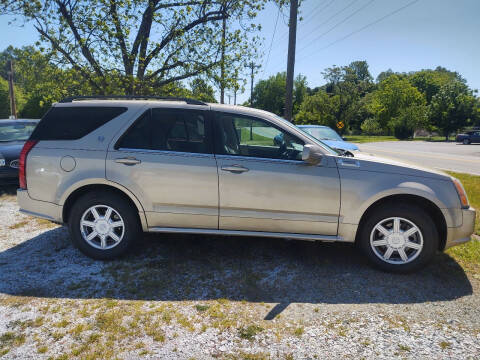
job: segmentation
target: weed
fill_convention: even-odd
[[[257,325],[249,325],[248,327],[239,329],[238,332],[240,338],[249,340],[253,340],[256,335],[264,330],[263,328]]]
[[[207,305],[195,305],[196,310],[200,312],[203,312],[209,309],[209,306]]]
[[[304,333],[304,329],[303,327],[299,327],[294,330],[294,335],[299,337],[303,335]]]

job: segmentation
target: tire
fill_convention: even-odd
[[[360,247],[372,265],[384,271],[395,273],[409,273],[420,269],[430,262],[438,249],[439,237],[434,221],[426,211],[417,205],[389,203],[376,208],[361,225],[359,241]],[[397,218],[400,231],[396,233],[394,226]],[[409,236],[402,235],[409,230],[413,234]],[[389,233],[387,237],[385,230]]]
[[[463,142],[464,145],[469,145],[470,144],[470,140],[468,139],[464,139]]]
[[[125,254],[133,242],[142,234],[138,216],[135,210],[128,201],[114,193],[108,192],[90,192],[80,197],[73,206],[69,218],[69,227],[72,243],[84,254],[94,259],[101,260],[106,260],[113,259]]]

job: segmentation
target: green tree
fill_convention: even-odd
[[[283,117],[286,92],[286,72],[280,72],[265,80],[261,80],[254,86],[253,93],[253,100],[252,105],[253,107],[269,111],[281,116]],[[306,78],[299,74],[294,81],[294,92],[293,90],[294,97],[293,102],[294,116],[307,93]]]
[[[68,0],[20,0],[16,1],[0,0],[0,14],[9,14],[33,23],[40,36],[41,41],[63,65],[67,65],[83,78],[97,95],[110,92],[111,87],[123,89],[126,94],[148,93],[165,85],[214,71],[219,65],[222,46],[227,42],[229,54],[234,58],[248,58],[255,47],[248,46],[256,39],[255,32],[260,28],[253,21],[266,0],[251,0],[223,1],[207,0],[199,1],[119,0],[74,1]],[[221,23],[226,18],[238,31],[229,32],[224,42],[222,38]]]
[[[4,79],[0,77],[0,119],[4,119],[9,117],[10,113],[10,109],[9,94],[8,82],[4,80]]]
[[[476,100],[472,91],[468,88],[466,84],[460,81],[454,81],[446,84],[441,87],[437,94],[432,97],[430,108],[430,116],[433,126],[443,133],[447,141],[451,133],[457,131],[463,127],[474,124],[475,119],[477,115]]]
[[[417,123],[412,115],[416,112],[420,115],[425,109],[426,102],[424,95],[407,80],[396,75],[391,75],[381,82],[376,90],[372,93],[366,106],[369,111],[378,123],[379,127],[386,133],[393,131],[397,134],[401,134],[408,133],[412,136],[414,130],[425,125],[424,116],[418,118]],[[405,126],[407,129],[400,130],[400,126]]]
[[[304,102],[301,104],[300,109],[295,119],[296,123],[301,124],[314,124],[330,126],[330,127],[335,128],[337,120],[336,116],[340,103],[340,96],[336,95],[332,96],[323,91],[320,91],[315,94],[306,97]]]
[[[327,82],[325,86],[325,91],[331,95],[335,95],[339,97],[339,105],[335,116],[337,121],[341,121],[345,124],[345,128],[340,131],[343,133],[348,129],[356,131],[360,129],[360,125],[366,118],[367,112],[364,110],[362,100],[375,86],[372,80],[373,79],[368,69],[368,63],[365,61],[355,61],[346,66],[341,67],[335,66],[326,69],[322,74]]]
[[[9,86],[7,81],[0,76],[0,119],[4,119],[9,117],[11,113],[10,105]],[[17,87],[14,88],[16,102],[17,114],[21,116],[22,110],[25,104],[25,99],[22,90]]]
[[[450,71],[442,67],[438,67],[434,70],[427,69],[415,72],[409,75],[408,79],[419,91],[425,94],[426,99],[428,106],[432,99],[439,91],[442,86],[450,82],[455,81],[459,81],[465,84],[465,81],[458,73]]]
[[[192,94],[192,97],[199,100],[208,102],[213,103],[217,102],[216,101],[214,94],[214,90],[212,86],[208,84],[205,80],[200,78],[197,78],[193,80],[189,83]]]

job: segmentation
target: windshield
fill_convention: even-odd
[[[344,140],[332,129],[327,127],[301,127],[301,131],[302,130],[310,134],[316,138],[320,140],[333,140],[340,141]]]
[[[9,122],[5,124],[0,124],[0,142],[19,141],[27,141],[36,125],[35,123],[15,123]]]
[[[294,127],[301,131],[310,139],[315,143],[321,146],[327,152],[333,155],[338,155],[341,153],[336,150],[332,148],[307,132],[300,128],[283,118],[277,115],[274,115],[275,118],[281,121],[286,125],[290,127]]]

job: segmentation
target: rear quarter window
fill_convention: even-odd
[[[31,135],[30,139],[35,140],[76,140],[85,136],[108,122],[126,111],[127,107],[85,107],[53,107],[41,120]]]

